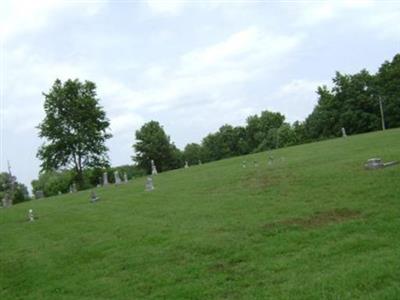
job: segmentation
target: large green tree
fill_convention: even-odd
[[[0,174],[0,200],[4,197],[6,193],[12,198],[14,204],[29,200],[30,200],[28,191],[25,185],[18,182],[17,182],[16,178],[9,174],[10,173],[3,172],[1,173]]]
[[[108,165],[107,148],[104,142],[112,136],[107,131],[110,124],[103,109],[99,104],[99,100],[96,94],[96,85],[90,81],[81,82],[77,79],[73,80],[68,80],[63,83],[57,79],[48,93],[44,93],[45,99],[44,105],[45,117],[38,127],[40,137],[45,139],[46,141],[40,148],[37,155],[41,162],[41,171],[52,171],[67,168],[75,171],[78,185],[82,185],[83,181],[83,170],[88,167],[103,167]]]
[[[180,167],[182,164],[182,155],[179,149],[174,144],[170,142],[170,137],[165,132],[162,126],[157,121],[150,121],[142,126],[139,130],[136,131],[135,136],[136,141],[133,146],[135,153],[133,159],[140,167],[149,172],[151,171],[151,160],[154,160],[156,167],[159,172]]]
[[[247,142],[248,146],[253,152],[257,152],[277,147],[276,146],[276,131],[284,122],[285,116],[278,112],[263,111],[260,116],[256,115],[250,116],[247,119],[246,133],[247,137]]]
[[[380,99],[376,99],[378,95],[383,103],[383,111],[384,109],[386,127],[391,128],[400,127],[400,54],[396,54],[391,62],[387,61],[382,64],[376,76],[376,88],[380,92],[375,94],[375,103]]]
[[[318,88],[317,92],[319,96],[318,104],[310,115],[306,118],[306,128],[308,136],[312,139],[329,138],[341,135],[341,129],[343,126],[348,134],[355,134],[379,129],[380,120],[379,105],[374,96],[377,91],[374,76],[369,74],[365,69],[358,73],[351,75],[342,74],[338,72],[333,80],[333,86],[331,90],[324,86]]]
[[[199,160],[204,160],[203,155],[203,151],[201,145],[200,145],[196,143],[190,143],[185,146],[183,153],[184,159],[191,165],[198,164]]]
[[[246,141],[246,132],[245,128],[239,126],[235,127],[226,124],[219,128],[218,132],[210,134],[205,137],[202,142],[202,147],[204,159],[206,161],[210,161],[217,160],[234,156],[248,153],[248,147]]]

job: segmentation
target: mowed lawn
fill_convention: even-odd
[[[160,174],[154,178],[155,191],[144,192],[145,178],[138,178],[124,185],[95,189],[102,200],[94,205],[89,202],[90,190],[17,205],[8,209],[0,209],[0,299],[316,299],[400,299],[400,165],[368,172],[363,166],[367,158],[380,157],[386,161],[400,160],[400,129],[378,132],[298,146],[210,163]],[[27,222],[27,212],[31,207],[38,218],[34,223]],[[270,154],[275,158],[272,164],[267,163]],[[247,160],[247,168],[242,168],[242,160]]]

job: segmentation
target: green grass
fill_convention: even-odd
[[[230,159],[160,174],[154,179],[155,191],[144,192],[145,178],[136,179],[128,184],[97,189],[101,201],[95,204],[89,203],[90,191],[29,202],[0,210],[0,299],[270,299],[400,299],[400,165],[373,171],[364,171],[363,164],[369,158],[378,156],[386,160],[400,160],[400,130],[384,131],[281,149],[271,152],[276,159],[272,165],[267,165],[267,154],[263,153]],[[33,223],[27,222],[27,212],[31,207],[39,218]],[[243,169],[241,163],[245,158],[248,162],[247,168]],[[258,169],[252,165],[253,159],[259,162]]]

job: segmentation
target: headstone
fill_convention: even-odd
[[[70,193],[74,193],[77,192],[77,188],[75,183],[73,183],[70,187],[69,191]]]
[[[347,135],[344,127],[342,128],[341,129],[342,133],[342,137],[345,137],[343,138],[347,137]]]
[[[146,186],[145,184],[146,191],[150,191],[154,190],[153,179],[151,177],[147,177]]]
[[[99,200],[101,199],[96,195],[94,191],[93,192],[92,190],[90,199],[91,203],[94,203],[98,201]]]
[[[105,186],[109,184],[108,178],[108,174],[109,173],[105,172],[103,174],[103,186]]]
[[[5,208],[11,207],[13,203],[12,199],[8,193],[6,192],[2,200],[2,206]]]
[[[188,161],[185,161],[184,169],[185,168],[189,168]]]
[[[128,177],[126,171],[124,174],[124,183],[128,183]]]
[[[374,169],[383,168],[384,166],[383,162],[382,162],[381,158],[370,158],[372,159],[368,159],[366,164],[365,165],[366,168],[369,169]]]
[[[120,183],[121,185],[121,181],[118,171],[116,171],[114,172],[115,184],[119,185]]]
[[[61,195],[63,193],[60,191],[58,191],[58,195]]]
[[[198,160],[198,165],[202,165],[202,161],[200,160]]]
[[[398,164],[398,161],[392,161],[384,163],[381,158],[370,158],[372,159],[368,159],[366,165],[365,163],[365,168],[368,169],[377,169],[392,166]]]
[[[34,210],[30,209],[29,208],[28,215],[29,222],[33,222],[35,218],[34,217],[33,211]]]
[[[44,198],[44,194],[42,190],[39,190],[35,192],[35,199],[37,199]]]
[[[242,160],[242,168],[246,168],[246,163],[248,163],[244,160],[243,162]]]
[[[271,165],[273,163],[274,159],[275,158],[271,155],[268,155],[268,165]]]
[[[254,163],[254,167],[258,167],[258,162],[256,160],[252,163]]]
[[[152,175],[156,175],[158,174],[157,169],[155,165],[154,160],[151,160],[151,171],[152,169],[151,173]]]

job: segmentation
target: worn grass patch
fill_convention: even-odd
[[[358,211],[352,210],[345,208],[335,209],[327,211],[319,212],[314,213],[313,215],[307,218],[291,218],[277,222],[269,223],[263,226],[267,229],[272,229],[286,227],[299,227],[307,229],[312,228],[316,228],[320,227],[334,223],[341,223],[353,219],[360,218],[362,214]]]

